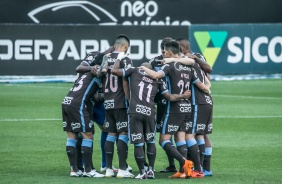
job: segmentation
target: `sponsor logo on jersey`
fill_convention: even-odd
[[[212,101],[210,96],[205,95],[206,101],[208,104],[212,105]]]
[[[72,103],[71,102],[73,98],[74,97],[65,97],[62,102],[62,104],[68,105]]]
[[[136,112],[139,113],[149,116],[150,116],[152,112],[151,113],[151,108],[146,106],[137,104],[136,107]]]

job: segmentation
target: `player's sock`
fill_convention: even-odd
[[[212,154],[212,147],[206,147],[205,150],[203,165],[203,169],[209,171],[210,171],[211,156]]]
[[[90,139],[83,139],[81,147],[81,151],[84,162],[84,168],[85,172],[90,172],[92,168],[92,142],[94,142]]]
[[[122,134],[124,135],[119,135],[118,139],[117,148],[119,160],[119,169],[124,170],[126,170],[127,166],[126,168],[126,162],[128,146],[128,135],[126,135]]]
[[[144,144],[145,143],[136,143],[138,144],[134,144],[134,155],[137,165],[139,169],[140,174],[146,173],[145,172],[144,166],[145,162],[145,156],[143,148]]]
[[[199,154],[201,166],[203,166],[204,155],[205,151],[205,140],[203,139],[198,139],[197,142],[199,149]]]
[[[177,150],[173,145],[172,147],[170,140],[166,140],[161,143],[162,148],[166,151],[166,153],[178,160],[180,164],[180,166],[183,166],[185,159]]]
[[[156,150],[155,141],[151,141],[153,142],[148,142],[147,145],[147,156],[149,164],[149,170],[154,170],[154,166],[156,157]]]
[[[112,163],[114,151],[114,145],[117,138],[117,136],[110,135],[108,134],[106,139],[105,146],[105,151],[106,163],[106,167],[108,168],[112,168]]]
[[[168,159],[169,165],[171,167],[175,167],[174,157],[169,155],[170,154],[166,154]],[[173,139],[171,137],[170,142],[171,140],[171,146],[174,147],[175,147]]]
[[[199,149],[196,141],[193,137],[192,139],[186,141],[187,147],[188,145],[188,150],[190,153],[191,157],[191,161],[193,161],[194,165],[194,170],[199,171],[200,173],[201,169],[199,154]]]
[[[101,134],[100,143],[101,148],[102,160],[102,166],[103,168],[106,167],[106,163],[105,150],[105,144],[108,133],[107,132],[103,132],[102,130]]]
[[[83,171],[84,170],[83,165],[83,161],[81,151],[82,138],[81,134],[78,134],[78,137],[76,145],[77,157],[77,165],[78,169]]]
[[[176,143],[176,146],[179,153],[185,158],[187,157],[187,152],[188,152],[186,143],[183,139],[183,141],[180,141]]]
[[[76,172],[78,171],[77,164],[77,153],[76,146],[77,140],[68,138],[66,144],[66,151],[69,161],[71,167],[71,171],[72,170]]]

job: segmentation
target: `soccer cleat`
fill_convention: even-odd
[[[204,178],[204,174],[201,170],[200,172],[198,171],[192,170],[191,174],[191,178]]]
[[[191,174],[193,166],[193,162],[189,160],[185,160],[183,167],[185,175],[186,174],[189,178],[191,175]]]
[[[150,179],[154,179],[155,178],[154,175],[154,171],[150,170],[147,172],[147,178]]]
[[[106,171],[106,167],[101,167],[100,170],[100,172],[105,172]]]
[[[132,174],[128,171],[127,170],[123,170],[119,169],[117,174],[117,178],[134,178],[134,175]]]
[[[107,168],[106,170],[105,177],[114,177],[115,175],[113,169],[111,169]]]
[[[177,172],[173,175],[168,177],[171,178],[183,178],[183,179],[187,178],[187,175],[184,173],[182,173],[178,171],[179,172]]]
[[[210,171],[204,170],[203,169],[204,175],[205,176],[212,176],[213,174],[211,170]]]
[[[99,173],[94,169],[93,169],[89,172],[84,172],[83,175],[84,177],[88,177],[101,178],[106,176],[104,175]]]
[[[177,172],[177,170],[175,166],[169,166],[167,167],[164,169],[159,171],[161,172],[165,172],[163,173],[170,172]]]
[[[70,174],[71,177],[79,177],[83,175],[83,172],[80,170],[79,170],[76,172],[72,170]]]
[[[132,166],[131,168],[128,164],[126,170],[127,171],[132,172],[133,168],[132,170]]]
[[[146,173],[141,174],[143,175],[139,174],[134,178],[139,179],[148,179]]]

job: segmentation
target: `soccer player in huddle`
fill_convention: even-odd
[[[111,73],[111,70],[114,64],[117,60],[118,54],[121,52],[127,52],[130,45],[130,39],[125,35],[119,35],[116,40],[114,46],[115,50],[108,56],[107,60],[106,65],[102,64],[101,70],[103,75],[103,89],[104,95],[105,113],[105,117],[104,128],[108,133],[105,145],[106,161],[106,170],[105,177],[114,177],[114,172],[112,166],[113,157],[114,149],[114,145],[117,139],[117,148],[119,164],[119,168],[117,176],[119,178],[131,178],[135,176],[130,173],[127,169],[126,163],[128,147],[128,123],[127,108],[128,106],[127,101],[129,93],[128,84],[126,80],[121,77],[116,76]],[[125,68],[129,65],[132,66],[132,62],[130,58],[126,57],[123,60],[120,66],[121,68]]]
[[[200,158],[200,162],[203,168],[204,176],[212,176],[212,172],[210,168],[210,163],[212,152],[212,147],[211,142],[207,134],[212,134],[212,117],[213,103],[212,96],[204,93],[200,90],[194,85],[192,85],[192,89],[193,93],[192,92],[191,98],[193,113],[193,120],[196,125],[194,129],[193,128],[193,133],[196,134],[197,143],[199,147]],[[190,42],[184,38],[180,38],[175,40],[178,42],[182,49],[183,54],[193,59],[197,62],[193,66],[198,76],[200,81],[204,83],[209,82],[209,76],[208,74],[212,72],[212,68],[208,65],[205,59],[201,54],[197,53],[193,53],[190,48]]]
[[[187,148],[185,140],[186,133],[192,125],[191,118],[192,109],[191,108],[191,102],[187,100],[182,100],[178,102],[169,102],[166,111],[166,115],[162,118],[163,124],[160,139],[160,143],[163,149],[169,154],[179,161],[180,167],[179,171],[175,174],[170,177],[175,178],[195,177],[196,170],[192,170],[193,163],[185,158],[187,154]],[[166,76],[169,88],[173,94],[182,94],[184,90],[189,90],[191,83],[195,83],[202,91],[206,93],[210,93],[208,87],[199,80],[193,68],[181,64],[179,63],[173,62],[163,66],[161,70],[157,72],[153,71],[141,66],[142,70],[143,68],[149,76],[156,79]],[[165,51],[164,58],[179,58],[179,50],[180,52],[179,44],[175,41],[170,41],[165,44],[164,52]],[[175,135],[177,138],[177,144],[178,149],[172,146],[170,140],[172,135]],[[189,136],[189,141],[196,142],[193,136]],[[197,149],[192,149],[192,154],[197,155]],[[194,163],[194,167],[200,167],[199,162]],[[190,64],[195,62],[192,60]],[[184,168],[190,168],[185,170]]]
[[[154,178],[154,165],[156,154],[156,150],[154,137],[155,133],[155,104],[154,99],[159,90],[166,99],[173,101],[177,101],[188,98],[190,96],[190,92],[186,91],[182,94],[169,94],[164,81],[150,78],[146,73],[146,72],[139,67],[129,67],[125,69],[120,69],[120,60],[117,60],[112,70],[112,74],[119,76],[128,77],[130,82],[130,91],[129,120],[129,127],[130,141],[134,146],[134,153],[135,159],[139,169],[139,174],[134,178],[141,179]],[[146,174],[144,166],[145,162],[145,156],[143,148],[146,141],[147,147],[147,155],[149,162],[149,168]],[[146,67],[151,69],[153,67],[148,63],[143,63],[142,66]],[[187,170],[189,168],[184,168]]]
[[[106,161],[105,156],[104,145],[106,140],[107,134],[103,127],[105,116],[105,112],[104,105],[103,101],[104,101],[102,90],[102,85],[100,84],[98,92],[94,94],[94,95],[91,101],[87,104],[87,108],[90,116],[93,121],[98,125],[101,130],[100,143],[101,150],[102,160],[101,168],[106,167]],[[88,53],[81,63],[76,69],[76,71],[79,76],[83,75],[83,74],[91,71],[94,75],[98,76],[98,67],[94,67],[93,65],[98,66],[101,64],[101,58],[97,64],[95,59],[96,57],[99,53],[99,51],[94,51],[89,53]],[[76,145],[77,149],[77,164],[79,169],[83,171],[83,161],[81,153],[81,148],[82,138],[80,134],[78,134],[78,140]],[[103,52],[101,53],[106,54],[110,53],[114,51],[114,47],[112,45],[110,48]],[[92,165],[92,169],[96,169]],[[93,129],[93,133],[94,135],[94,131]],[[94,107],[93,105],[94,102]],[[93,145],[92,148],[93,150]]]
[[[71,171],[70,176],[78,177],[82,175],[86,177],[105,177],[96,171],[93,166],[92,157],[93,135],[93,131],[94,127],[93,122],[89,113],[89,106],[91,106],[91,101],[90,101],[94,94],[98,91],[101,82],[99,78],[90,71],[95,68],[102,62],[103,54],[96,52],[92,56],[93,62],[94,67],[89,67],[89,71],[85,73],[80,75],[75,81],[73,86],[68,93],[64,98],[62,102],[62,108],[63,128],[67,133],[66,151],[69,161],[71,167]],[[84,163],[84,172],[78,169],[77,162],[77,150],[76,146],[79,133],[82,137],[81,150],[82,156]]]

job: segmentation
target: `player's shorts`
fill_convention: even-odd
[[[173,113],[171,114],[165,114],[162,119],[163,125],[161,129],[161,134],[168,134],[173,135],[177,132],[180,131],[187,132],[190,125],[192,124],[191,119],[191,113]]]
[[[139,143],[150,142],[154,140],[155,136],[155,121],[153,117],[151,117],[135,113],[129,115],[129,127],[130,143],[135,144],[135,143]]]
[[[84,108],[81,110],[78,108],[73,107],[68,105],[62,105],[62,110],[63,126],[63,130],[69,132],[76,132],[74,133],[83,132],[93,132],[94,130],[93,121],[90,120],[90,117],[88,112],[86,108]]]
[[[212,132],[212,112],[213,108],[212,105],[193,105],[192,108],[192,117],[193,125],[191,129],[189,129],[189,133],[202,135],[207,134],[211,134]]]
[[[157,132],[161,132],[162,122],[162,117],[164,116],[166,109],[166,105],[165,105],[162,103],[157,103],[156,119],[156,130]]]
[[[106,132],[117,133],[123,132],[127,132],[128,130],[128,120],[127,109],[123,108],[124,109],[116,109],[106,110],[105,113],[105,121],[103,125],[104,128]]]
[[[97,123],[99,125],[103,126],[103,125],[105,121],[105,110],[104,103],[96,103],[94,104],[93,113],[93,121]]]

